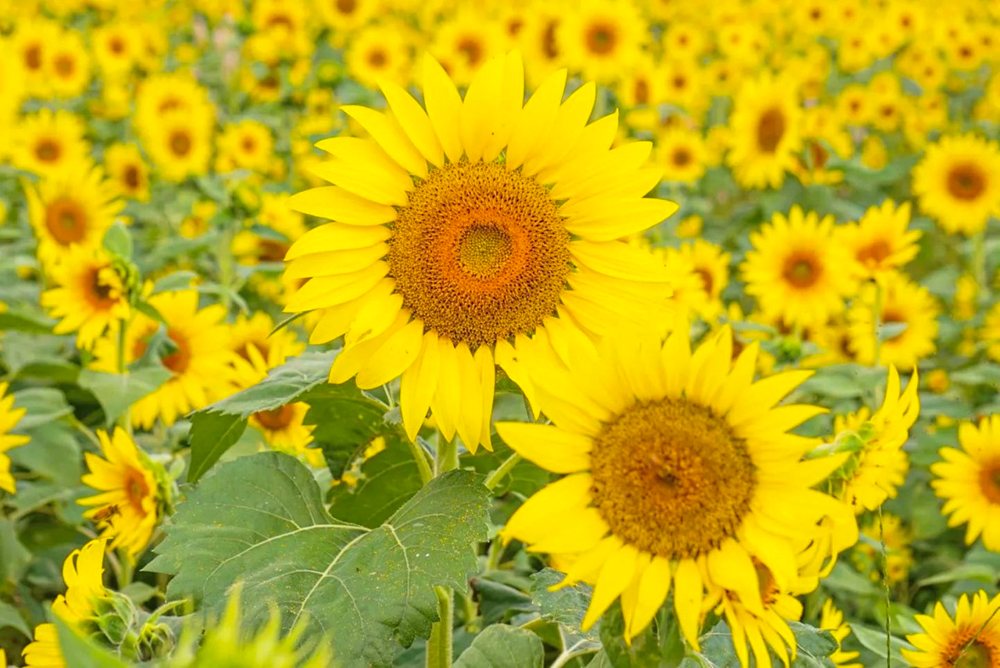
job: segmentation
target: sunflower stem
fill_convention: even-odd
[[[884,530],[882,508],[881,503],[878,508],[879,530],[879,536],[881,551],[881,559],[882,581],[885,599],[886,662],[887,668],[891,668],[891,662],[892,658],[891,651],[891,615],[890,611],[891,595],[888,577],[888,568],[887,551],[884,534]]]
[[[119,560],[120,564],[120,568],[117,573],[118,589],[120,591],[132,583],[134,571],[134,563],[129,555],[125,554]]]
[[[407,444],[416,463],[423,485],[426,485],[434,476],[428,456],[423,447],[418,443],[406,439]]]
[[[128,321],[121,321],[118,326],[117,357],[117,366],[119,375],[125,375],[127,371],[126,362],[126,335],[129,323]],[[117,422],[118,426],[125,430],[131,437],[132,433],[132,428],[130,414],[130,406],[128,406],[118,418]]]
[[[453,598],[451,590],[446,587],[434,587],[438,602],[439,621],[433,624],[431,634],[426,646],[426,668],[448,668],[452,667]]]
[[[520,454],[514,453],[505,460],[499,467],[489,474],[484,483],[488,489],[493,490],[521,459]]]
[[[985,240],[986,231],[985,228],[974,236],[973,247],[972,269],[977,285],[979,289],[978,294],[980,298],[976,300],[981,303],[982,295],[986,293],[988,280],[986,267]]]
[[[457,441],[454,439],[448,440],[443,437],[439,430],[438,435],[437,450],[436,475],[440,476],[447,472],[458,468],[458,462]]]

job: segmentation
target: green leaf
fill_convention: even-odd
[[[796,660],[792,662],[793,668],[831,665],[825,659],[839,649],[839,645],[829,631],[816,628],[809,625],[797,622],[789,622],[788,624],[794,634],[798,648]]]
[[[386,422],[386,406],[370,398],[352,385],[324,385],[310,392],[302,398],[310,407],[304,418],[304,424],[316,426],[313,435],[315,444],[322,449],[328,467],[335,479],[341,477],[347,467],[370,441],[379,436],[400,434],[399,425]]]
[[[975,581],[987,583],[993,583],[996,578],[996,570],[991,566],[984,564],[972,564],[964,563],[948,570],[923,579],[917,582],[917,586],[921,587],[960,581]]]
[[[75,487],[79,482],[82,471],[80,461],[80,447],[74,436],[72,428],[61,422],[51,422],[37,426],[28,433],[31,439],[27,447],[15,448],[8,453],[12,461],[48,479],[55,481],[68,488]]]
[[[474,578],[469,582],[476,595],[484,626],[507,620],[515,614],[537,611],[537,607],[532,601],[529,595],[517,588],[506,583],[497,581],[492,578],[508,571],[493,571]]]
[[[339,519],[373,528],[379,526],[401,506],[421,489],[422,483],[417,465],[404,439],[405,435],[401,434],[385,436],[385,449],[361,463],[357,483],[353,485],[341,484],[331,488],[328,499],[331,503],[328,511]]]
[[[24,570],[31,560],[31,554],[22,544],[18,538],[14,522],[0,516],[0,584],[7,582],[15,583],[19,582]]]
[[[220,413],[199,411],[192,415],[190,432],[191,458],[188,474],[188,481],[194,483],[217,462],[222,455],[240,439],[247,426],[247,421],[239,416]]]
[[[0,314],[0,331],[20,331],[32,334],[51,334],[55,321],[43,315],[15,308],[11,308]]]
[[[181,503],[148,570],[174,574],[167,593],[173,598],[191,595],[219,612],[234,582],[242,582],[248,624],[264,622],[275,604],[283,614],[282,623],[286,631],[299,622],[305,624],[308,636],[322,634],[335,653],[335,663],[346,667],[390,664],[401,646],[408,646],[418,637],[427,637],[438,614],[433,586],[447,586],[462,591],[478,564],[473,544],[486,538],[489,493],[475,473],[455,470],[433,480],[376,530],[339,522],[327,515],[319,488],[307,468],[290,456],[274,452],[240,458],[222,465]]]
[[[158,389],[173,375],[171,371],[157,364],[123,374],[112,374],[86,369],[81,370],[78,381],[79,386],[93,393],[104,412],[106,424],[110,426],[135,402]]]
[[[981,363],[951,373],[949,377],[953,383],[972,385],[990,385],[994,387],[1000,387],[1000,365],[989,363]]]
[[[125,260],[131,260],[133,253],[133,244],[132,239],[127,229],[120,222],[116,222],[108,228],[103,241],[104,248],[113,254]]]
[[[625,637],[625,626],[620,604],[617,602],[601,617],[600,640],[613,666],[625,668],[642,668],[669,665],[662,661],[662,653],[657,636],[649,626],[626,644]]]
[[[827,657],[839,647],[829,632],[796,622],[790,622],[789,625],[795,637],[797,646],[797,657],[790,664],[791,668],[833,668],[835,664]],[[709,631],[700,637],[701,653],[691,653],[701,664],[717,668],[740,668],[740,663],[737,657],[730,630],[724,621],[720,621]],[[772,665],[781,665],[773,651],[768,651],[772,658]],[[751,656],[754,652],[748,643],[747,650]]]
[[[53,388],[28,388],[15,393],[15,407],[24,408],[26,412],[13,430],[18,433],[25,433],[37,427],[51,422],[71,413],[72,410],[61,391]]]
[[[31,631],[24,619],[15,607],[7,603],[0,601],[0,629],[7,628],[12,628],[18,631],[27,638],[31,639]]]
[[[455,668],[542,668],[544,660],[544,646],[539,637],[530,631],[508,625],[497,624],[488,627],[473,640],[471,646],[462,653],[454,664]]]
[[[108,650],[98,646],[92,641],[76,634],[66,623],[56,616],[53,618],[57,631],[60,651],[64,657],[72,657],[72,667],[77,668],[129,668],[126,664]]]
[[[887,651],[886,634],[884,629],[877,629],[850,621],[850,628],[855,637],[863,646],[883,659],[888,657]],[[901,639],[891,636],[890,639],[892,663],[898,666],[908,666],[909,664],[902,656],[900,649],[915,649],[911,644]]]
[[[175,291],[187,289],[191,287],[192,281],[199,276],[196,272],[185,270],[174,272],[163,277],[156,281],[151,294]]]
[[[595,641],[600,640],[600,621],[586,632],[581,632],[580,628],[592,595],[592,587],[584,583],[566,587],[555,591],[550,591],[550,587],[562,581],[564,574],[551,568],[546,568],[532,576],[533,582],[531,592],[533,602],[539,607],[542,618],[559,623],[585,638]]]
[[[308,353],[288,359],[285,364],[270,370],[266,378],[255,385],[234,394],[205,408],[202,412],[214,412],[238,416],[245,419],[258,412],[276,409],[297,400],[305,392],[327,381],[331,365],[336,356],[336,352],[331,353]]]

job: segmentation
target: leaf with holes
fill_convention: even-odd
[[[489,496],[480,476],[468,471],[453,471],[432,481],[376,529],[336,521],[325,511],[320,490],[311,473],[294,458],[280,453],[266,453],[238,459],[220,466],[212,476],[205,478],[180,506],[148,570],[176,575],[167,590],[171,598],[191,596],[219,612],[235,582],[242,582],[248,624],[266,621],[272,605],[280,610],[285,631],[303,619],[309,635],[323,636],[335,653],[335,664],[347,667],[391,664],[401,645],[408,646],[418,637],[427,637],[437,616],[434,586],[447,586],[463,591],[477,564],[474,542],[486,539]]]

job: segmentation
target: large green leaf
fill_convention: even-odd
[[[31,638],[31,632],[27,624],[24,619],[15,607],[7,603],[0,601],[0,629],[7,628],[11,628],[15,629],[21,633],[27,638]]]
[[[551,568],[546,568],[532,576],[533,582],[531,590],[532,601],[539,607],[541,616],[545,619],[557,622],[588,639],[596,641],[600,638],[600,621],[585,633],[580,633],[580,627],[590,602],[593,590],[591,586],[583,583],[553,591],[549,589],[563,580],[564,574]]]
[[[195,482],[231,447],[240,439],[247,426],[247,421],[239,416],[222,413],[199,411],[192,416],[190,433],[191,459],[188,471],[188,482]]]
[[[427,637],[437,616],[433,586],[447,586],[463,591],[478,562],[472,544],[486,538],[489,494],[476,473],[455,470],[432,481],[376,530],[337,521],[325,512],[321,492],[309,471],[294,458],[280,453],[262,453],[223,464],[181,503],[148,570],[176,574],[167,591],[171,597],[191,596],[219,610],[235,582],[242,582],[249,623],[266,620],[271,604],[280,609],[285,630],[303,619],[310,634],[324,634],[342,666],[389,665],[401,645],[409,646],[416,637]]]
[[[169,370],[157,364],[123,374],[112,374],[85,369],[81,370],[78,379],[78,384],[92,393],[100,404],[105,415],[106,424],[111,425],[135,402],[156,390],[174,374]]]
[[[544,646],[538,635],[520,628],[507,625],[497,624],[488,627],[474,639],[470,647],[463,652],[454,664],[455,668],[542,668],[544,659]]]

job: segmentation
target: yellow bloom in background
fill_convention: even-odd
[[[888,163],[889,155],[884,143],[878,135],[872,134],[865,138],[862,145],[862,163],[869,169],[876,171],[883,169]]]
[[[498,28],[492,20],[479,12],[469,9],[454,13],[452,17],[438,25],[431,41],[430,51],[457,86],[468,86],[484,64],[502,53],[503,45]]]
[[[241,313],[232,325],[229,341],[232,351],[247,362],[251,361],[249,349],[254,347],[266,363],[267,370],[284,364],[288,357],[293,357],[301,354],[305,348],[305,344],[297,340],[294,332],[285,328],[272,333],[275,323],[265,312],[255,312],[251,317]]]
[[[966,523],[965,543],[970,545],[982,535],[983,545],[990,551],[1000,551],[1000,415],[991,415],[980,419],[978,428],[971,422],[960,422],[958,436],[961,449],[950,447],[942,448],[939,452],[944,461],[931,465],[931,473],[937,478],[931,482],[937,496],[946,500],[941,512],[949,516],[948,525],[953,527]]]
[[[83,94],[91,81],[91,60],[87,47],[81,34],[73,30],[65,30],[59,37],[58,41],[50,45],[47,55],[47,74],[53,95],[62,98],[72,98]]]
[[[1000,594],[991,598],[983,591],[978,591],[970,598],[968,594],[963,594],[958,601],[954,617],[950,616],[941,602],[936,603],[932,615],[917,614],[915,620],[924,628],[924,633],[908,635],[907,639],[916,649],[902,649],[903,656],[915,668],[991,668],[1000,662],[1000,616],[997,612],[1000,607]]]
[[[696,649],[703,612],[725,591],[754,615],[766,614],[757,562],[764,565],[784,592],[799,576],[797,561],[803,542],[826,545],[814,561],[823,561],[857,541],[857,528],[849,507],[812,488],[843,463],[846,454],[803,461],[815,442],[787,431],[824,410],[808,405],[776,405],[811,373],[793,370],[752,383],[759,344],[747,345],[734,361],[731,331],[727,326],[692,352],[686,329],[674,331],[662,346],[656,337],[606,339],[598,348],[582,335],[567,340],[563,356],[574,361],[570,367],[540,351],[524,357],[536,388],[538,405],[553,424],[498,422],[497,433],[520,455],[551,472],[565,475],[528,499],[509,520],[502,537],[524,541],[529,551],[574,556],[562,586],[590,578],[597,583],[582,628],[589,628],[620,595],[628,638],[645,629],[671,590],[680,627],[689,644]]]
[[[637,6],[630,0],[583,0],[561,21],[556,37],[561,51],[565,56],[565,62],[581,72],[584,78],[605,85],[618,81],[639,58],[649,38],[649,27],[641,15]]]
[[[907,230],[912,206],[907,201],[897,207],[892,200],[887,200],[880,206],[872,206],[867,210],[858,223],[851,223],[837,227],[835,233],[841,243],[849,249],[866,277],[875,277],[902,267],[914,258],[919,250],[918,241],[922,233],[917,230]]]
[[[675,232],[678,237],[683,238],[695,238],[700,236],[703,225],[703,220],[701,216],[697,215],[690,215],[678,222]]]
[[[81,117],[66,111],[54,111],[44,108],[35,113],[24,116],[18,123],[13,137],[12,162],[14,166],[41,176],[51,176],[69,168],[77,168],[88,161],[90,146],[85,137],[86,125]]]
[[[99,67],[106,77],[117,78],[127,74],[132,68],[142,48],[139,37],[130,24],[124,21],[110,21],[96,27],[91,34],[91,42],[93,46],[94,56]]]
[[[190,216],[186,216],[181,222],[179,231],[182,236],[189,239],[198,237],[205,233],[209,227],[209,222],[217,213],[218,206],[214,201],[208,200],[194,203]]]
[[[838,649],[828,657],[838,668],[863,668],[862,664],[852,662],[859,656],[859,652],[845,652],[840,646],[850,634],[850,626],[843,621],[843,613],[834,606],[832,600],[828,599],[823,603],[819,628],[830,631],[838,645]]]
[[[42,179],[37,185],[24,183],[30,221],[38,241],[37,255],[40,262],[49,272],[57,264],[69,257],[71,246],[76,245],[91,250],[101,246],[105,234],[124,205],[122,201],[116,198],[114,186],[106,179],[102,168],[83,161]]]
[[[82,483],[100,493],[77,500],[81,505],[93,507],[83,514],[103,528],[101,536],[111,540],[110,549],[123,548],[133,560],[148,546],[160,514],[161,492],[149,460],[126,431],[116,427],[111,436],[103,430],[97,431],[104,459],[88,452],[84,453],[89,472],[82,477]]]
[[[153,294],[147,302],[159,312],[167,324],[166,333],[175,348],[160,361],[173,375],[155,391],[139,399],[131,407],[131,421],[134,426],[148,430],[159,418],[167,427],[184,415],[228,394],[233,390],[230,366],[232,355],[228,345],[229,328],[224,322],[225,307],[217,303],[198,309],[199,294],[193,290]],[[150,338],[161,328],[159,322],[142,313],[136,313],[125,332],[125,365],[130,364],[145,354]],[[95,343],[93,369],[110,373],[118,373],[118,335],[114,334],[100,339]]]
[[[687,130],[680,128],[671,128],[660,134],[656,151],[657,163],[663,166],[664,170],[663,180],[668,181],[694,183],[704,175],[707,161],[707,152],[700,132]]]
[[[133,125],[145,144],[147,134],[155,131],[157,126],[165,117],[177,112],[202,126],[211,126],[215,119],[215,107],[210,103],[207,91],[190,72],[181,71],[170,73],[159,73],[145,78],[139,87],[135,99],[135,113],[133,119]],[[209,128],[202,127],[203,132]]]
[[[274,144],[270,129],[261,123],[249,119],[240,122],[225,125],[217,140],[216,172],[227,172],[236,169],[245,169],[262,172],[267,170],[273,155]]]
[[[60,27],[56,22],[37,16],[28,16],[17,22],[17,27],[12,36],[13,54],[22,64],[25,75],[25,87],[28,96],[46,99],[50,96],[50,83],[45,71],[48,51],[57,40],[60,32]]]
[[[860,542],[855,546],[852,560],[858,570],[867,575],[873,581],[878,582],[882,579],[881,546],[884,542],[886,552],[885,577],[892,586],[906,581],[914,561],[910,545],[913,539],[912,532],[903,523],[901,517],[888,513],[882,513],[881,516],[871,517],[861,528],[862,534],[868,538],[870,542]]]
[[[348,74],[362,84],[371,89],[377,89],[379,80],[384,79],[401,86],[408,85],[412,65],[411,44],[396,26],[390,23],[374,23],[360,29],[353,35],[345,53],[345,61]]]
[[[92,540],[68,556],[63,565],[62,576],[67,588],[66,593],[58,596],[52,605],[52,612],[73,627],[96,618],[95,604],[108,595],[103,585],[103,563],[107,539],[100,538]],[[35,628],[35,639],[22,652],[26,666],[60,668],[68,665],[61,652],[55,625],[50,623],[42,623]]]
[[[965,321],[972,319],[977,315],[980,290],[977,279],[972,274],[964,274],[958,277],[955,286],[955,292],[952,307],[952,315],[956,320]],[[989,321],[989,314],[987,314],[986,321],[987,328]]]
[[[98,338],[108,329],[114,327],[128,319],[130,312],[129,295],[121,277],[113,265],[106,251],[71,245],[64,259],[50,271],[55,286],[42,294],[40,300],[42,306],[48,310],[50,316],[61,321],[52,329],[55,334],[77,333],[77,346],[82,349],[90,349]]]
[[[1000,303],[993,306],[987,313],[984,321],[984,325],[981,334],[981,339],[986,345],[986,353],[989,358],[1000,363]]]
[[[913,171],[913,192],[918,197],[921,209],[937,221],[941,228],[948,233],[975,234],[984,228],[989,217],[1000,212],[1000,149],[996,141],[988,141],[971,134],[944,137],[928,147],[926,154]]]
[[[894,365],[905,371],[915,368],[918,361],[934,353],[938,327],[936,317],[941,312],[937,300],[926,288],[911,281],[902,273],[895,272],[882,275],[878,285],[871,283],[865,284],[847,312],[851,340],[850,347],[862,365]],[[873,314],[876,303],[880,304],[879,325],[905,325],[905,329],[880,342],[876,361],[875,324]]]
[[[785,173],[795,167],[795,153],[801,149],[800,127],[801,111],[796,94],[796,87],[781,79],[766,75],[744,82],[735,100],[729,124],[732,131],[732,148],[727,159],[739,184],[746,188],[777,188],[783,183]]]
[[[107,147],[104,154],[104,167],[110,179],[115,183],[121,196],[126,198],[144,202],[149,201],[149,168],[136,145],[130,144],[115,143]]]
[[[14,495],[16,491],[15,481],[10,472],[11,463],[6,451],[26,444],[30,440],[29,436],[9,434],[26,412],[26,408],[13,408],[15,396],[6,394],[9,386],[6,382],[0,382],[0,489]]]
[[[673,203],[644,196],[659,182],[660,170],[644,166],[652,147],[644,141],[610,149],[617,127],[617,113],[588,123],[597,90],[593,84],[584,84],[562,103],[566,71],[553,74],[521,108],[525,90],[519,53],[490,60],[477,74],[463,100],[436,60],[425,58],[423,83],[426,111],[399,86],[383,85],[393,116],[358,106],[341,107],[370,132],[371,138],[335,137],[318,144],[334,156],[315,171],[336,186],[305,191],[292,197],[291,206],[305,213],[337,221],[310,230],[288,250],[286,277],[310,280],[288,300],[287,313],[324,309],[309,341],[319,344],[345,335],[345,346],[331,368],[330,381],[338,384],[354,377],[359,388],[374,388],[401,377],[401,410],[406,431],[414,439],[430,407],[446,440],[458,433],[468,450],[489,443],[496,363],[532,395],[518,359],[530,336],[565,338],[583,330],[599,336],[632,327],[663,328],[668,324],[668,289],[664,272],[652,255],[618,240],[654,226],[677,209]]]
[[[875,510],[888,498],[895,498],[899,486],[903,484],[909,465],[908,457],[903,448],[909,437],[909,433],[919,414],[918,379],[915,371],[903,392],[896,367],[890,366],[884,400],[881,407],[872,415],[867,407],[843,417],[837,416],[834,427],[837,443],[843,442],[847,436],[854,436],[864,445],[859,448],[848,448],[854,455],[839,475],[843,480],[838,495],[859,514],[866,510]]]
[[[844,299],[855,291],[857,283],[849,252],[833,235],[834,218],[828,215],[822,219],[814,212],[804,213],[800,207],[794,206],[787,216],[776,212],[769,223],[749,235],[754,249],[747,253],[745,262],[741,266],[742,276],[747,283],[746,292],[756,297],[766,315],[779,318],[787,325],[805,327],[821,325],[844,309]]]
[[[269,263],[282,262],[293,243],[303,236],[307,231],[303,215],[291,208],[291,197],[285,193],[262,193],[260,211],[255,222],[259,226],[264,226],[274,231],[274,235],[265,236],[254,230],[243,230],[236,234],[232,243],[232,252],[240,264],[253,265],[264,262]]]
[[[198,116],[189,116],[185,111],[177,110],[163,115],[156,123],[145,130],[143,145],[152,163],[163,178],[169,181],[180,182],[190,176],[199,176],[207,173],[212,150],[212,136],[210,126],[206,126]]]

